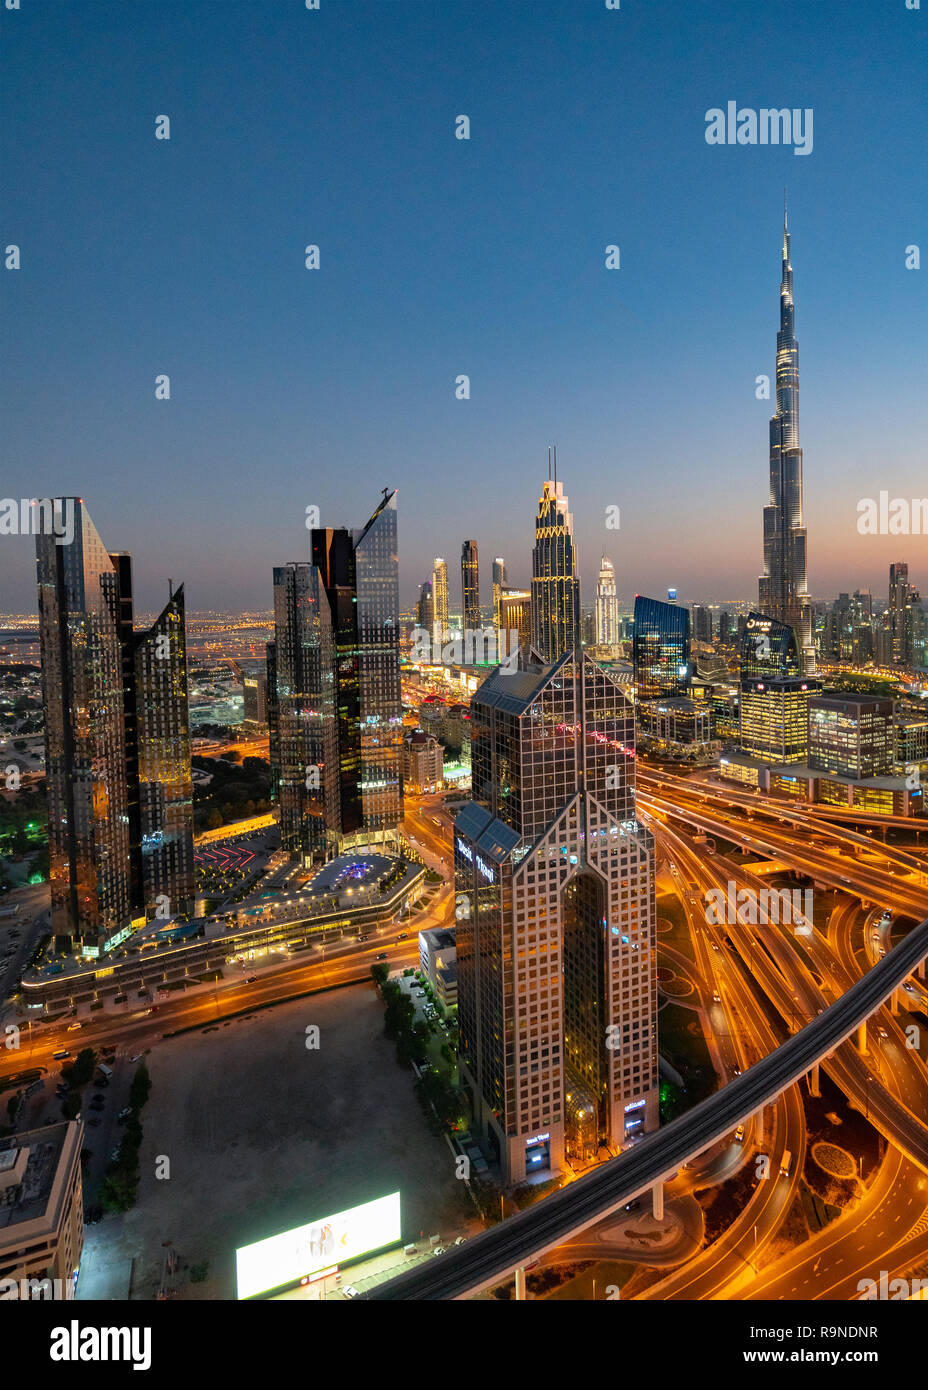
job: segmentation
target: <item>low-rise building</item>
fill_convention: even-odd
[[[79,1119],[17,1134],[0,1140],[0,1299],[73,1298],[81,1258],[83,1238],[83,1203],[80,1159],[83,1127]]]

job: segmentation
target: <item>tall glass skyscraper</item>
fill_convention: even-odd
[[[529,1173],[562,1167],[566,1155],[584,1153],[600,1142],[615,1145],[658,1125],[655,901],[653,839],[635,817],[634,707],[606,672],[589,658],[571,653],[542,666],[522,653],[518,672],[495,671],[479,688],[471,703],[473,799],[459,812],[454,829],[461,1076],[481,1131],[500,1159],[505,1183],[518,1183]]]
[[[335,850],[345,819],[353,830],[360,824],[360,802],[356,789],[360,758],[355,694],[352,751],[345,750],[347,798],[344,806],[340,796],[340,769],[335,722],[335,642],[330,609],[321,588],[318,571],[309,562],[294,562],[273,570],[275,638],[268,648],[268,713],[273,797],[278,804],[282,848],[305,865],[321,864]]]
[[[463,542],[462,549],[461,567],[462,573],[462,627],[464,631],[476,632],[482,628],[481,619],[479,585],[479,566],[478,545],[476,540],[470,539]]]
[[[183,589],[176,590],[150,630],[134,630],[131,561],[128,553],[108,553],[81,498],[56,499],[52,502],[57,516],[73,507],[73,537],[65,544],[48,532],[36,535],[40,643],[42,656],[52,920],[57,949],[94,957],[112,949],[149,918],[189,913],[194,899],[192,784],[189,747]]]
[[[684,606],[636,595],[634,609],[633,660],[637,699],[639,703],[687,695],[691,684],[690,639],[690,613]]]
[[[553,662],[566,653],[579,651],[581,647],[580,587],[578,575],[578,561],[568,500],[561,482],[557,481],[556,474],[544,482],[536,517],[531,581],[533,646],[547,661]]]
[[[777,411],[770,420],[770,502],[764,509],[764,572],[759,581],[759,606],[762,612],[795,629],[802,654],[803,672],[810,672],[815,666],[811,605],[807,587],[806,531],[803,518],[802,450],[799,444],[799,394],[798,345],[794,333],[793,273],[790,258],[790,237],[784,212],[779,331],[777,337],[776,372]]]
[[[383,499],[363,527],[356,530],[321,528],[311,532],[311,554],[331,645],[322,660],[323,688],[332,692],[333,710],[323,709],[323,717],[328,716],[335,735],[328,762],[334,778],[323,779],[326,796],[326,824],[339,849],[357,844],[394,840],[402,814],[402,710],[400,680],[397,527],[396,493],[385,490]],[[277,634],[278,694],[282,690],[280,638]]]

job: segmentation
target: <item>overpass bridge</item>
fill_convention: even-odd
[[[362,1295],[372,1301],[454,1300],[472,1295],[515,1273],[518,1285],[527,1263],[575,1236],[650,1189],[662,1203],[662,1184],[687,1162],[762,1108],[847,1040],[928,956],[928,917],[835,1002],[772,1052],[697,1106],[658,1131],[644,1137],[630,1149],[578,1178],[526,1211]]]

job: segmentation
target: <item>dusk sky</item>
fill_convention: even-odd
[[[756,598],[768,480],[768,420],[776,402],[755,399],[755,376],[774,374],[784,184],[788,189],[796,304],[810,593],[818,599],[863,586],[884,597],[890,561],[908,560],[912,582],[928,591],[928,538],[858,536],[858,498],[927,495],[926,266],[907,271],[906,246],[928,251],[928,5],[911,12],[902,0],[623,1],[617,13],[598,0],[323,0],[315,13],[300,0],[23,1],[20,11],[0,10],[5,72],[1,121],[6,190],[2,243],[21,247],[22,269],[3,271],[2,496],[82,495],[107,546],[133,552],[138,607],[164,602],[167,576],[186,583],[189,608],[271,607],[271,566],[308,556],[305,508],[317,504],[324,525],[361,526],[387,486],[398,488],[401,603],[410,604],[436,553],[448,558],[452,609],[459,605],[461,540],[479,540],[483,602],[489,602],[491,557],[505,555],[511,583],[529,580],[534,516],[549,443],[555,443],[578,537],[585,604],[591,602],[601,552],[614,560],[621,601],[676,585],[683,600]],[[706,111],[737,106],[813,108],[813,149],[706,144]],[[0,612],[35,610],[34,540],[0,535]],[[320,270],[304,268],[306,244],[321,247]],[[170,375],[171,400],[154,399],[158,374]],[[605,269],[605,247],[620,246],[621,270]],[[470,376],[471,400],[455,399],[455,377]],[[155,118],[170,116],[170,141],[155,140]],[[605,530],[606,507],[621,508],[621,530]],[[455,139],[457,115],[470,116],[471,140]]]

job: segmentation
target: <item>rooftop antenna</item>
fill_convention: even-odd
[[[548,480],[550,483],[552,477],[551,466],[551,448],[549,445],[547,450],[548,462]]]
[[[554,464],[554,478],[555,490],[556,492],[557,480],[557,470],[556,447],[556,443],[553,450]]]
[[[170,577],[168,580],[169,590],[169,599],[173,599],[173,581]]]

